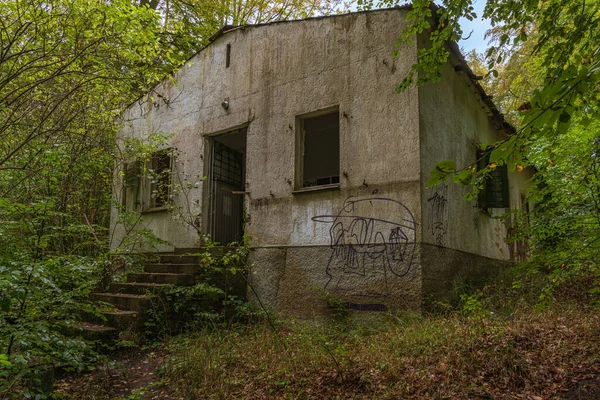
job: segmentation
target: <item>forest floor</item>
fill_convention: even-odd
[[[163,347],[156,350],[126,350],[120,351],[108,357],[109,361],[97,366],[92,372],[68,376],[56,382],[53,397],[61,399],[107,399],[148,400],[153,399],[176,400],[183,399],[183,397],[174,395],[167,390],[166,382],[161,376],[160,371],[165,362],[165,358],[168,353]]]
[[[480,315],[421,316],[416,314],[385,316],[365,321],[355,317],[334,323],[322,320],[277,322],[275,331],[266,323],[241,326],[234,329],[217,329],[174,337],[152,350],[128,350],[112,357],[113,362],[98,366],[93,372],[68,377],[56,383],[54,397],[64,399],[119,399],[136,400],[167,399],[315,399],[587,399],[600,399],[600,312],[598,308],[578,306],[499,317],[492,314]]]

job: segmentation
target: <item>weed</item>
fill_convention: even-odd
[[[339,297],[327,290],[319,287],[314,287],[313,290],[319,291],[319,299],[323,301],[327,304],[331,316],[336,322],[347,323],[350,317],[350,311],[348,308],[346,303]]]
[[[323,398],[413,398],[493,397],[498,392],[522,392],[526,387],[538,396],[550,387],[552,379],[563,379],[567,365],[582,365],[597,360],[597,352],[600,348],[594,339],[600,317],[577,309],[549,310],[543,313],[516,312],[509,318],[492,317],[488,314],[478,314],[481,302],[474,302],[475,315],[432,316],[402,315],[382,321],[371,329],[348,329],[333,325],[324,325],[294,321],[279,323],[279,333],[274,333],[266,323],[252,326],[238,326],[231,330],[216,329],[174,339],[170,346],[171,355],[165,366],[165,373],[180,394],[192,398],[214,397],[219,398],[257,398],[273,396],[280,398],[314,397]],[[556,343],[570,340],[572,344],[557,347]]]

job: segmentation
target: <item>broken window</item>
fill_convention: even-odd
[[[162,150],[153,154],[149,164],[149,179],[150,183],[149,188],[149,198],[148,205],[150,209],[161,208],[170,204],[171,186],[171,182],[172,152],[169,150]]]
[[[336,184],[339,183],[340,148],[339,127],[339,112],[337,108],[311,114],[297,118],[297,141],[296,180],[298,188]]]
[[[122,198],[122,203],[124,210],[129,211],[134,210],[137,206],[137,197],[140,180],[140,165],[139,161],[134,161],[129,163],[124,163],[123,169],[124,177],[123,175]]]
[[[484,183],[484,188],[479,192],[478,199],[478,204],[480,209],[486,210],[490,208],[506,208],[510,207],[509,196],[509,190],[508,173],[506,164],[501,166],[496,166],[489,174]],[[487,168],[489,164],[490,155],[494,148],[489,148],[485,150],[478,150],[477,155],[477,166],[479,170]]]

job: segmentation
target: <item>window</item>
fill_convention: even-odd
[[[153,154],[149,163],[148,174],[149,184],[148,199],[147,203],[149,209],[162,208],[170,204],[171,182],[172,152],[169,150],[163,150]]]
[[[231,44],[229,43],[226,48],[226,68],[228,68],[230,67],[231,55]]]
[[[127,211],[134,210],[137,206],[137,197],[140,180],[140,164],[137,160],[129,163],[125,163],[123,167],[124,177],[123,175],[122,198],[122,202],[123,208]]]
[[[297,130],[296,153],[296,188],[302,188],[327,185],[339,184],[340,143],[339,138],[339,112],[337,107],[298,117],[296,123]]]
[[[508,208],[510,205],[509,201],[508,178],[508,174],[506,165],[498,166],[491,171],[485,181],[483,190],[479,192],[478,201],[479,209],[486,210],[490,208]],[[485,150],[477,150],[477,166],[479,170],[487,168],[489,164],[490,154],[494,148],[489,148]]]

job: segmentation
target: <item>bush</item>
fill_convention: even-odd
[[[99,275],[105,266],[105,261],[87,257],[67,256],[55,256],[35,261],[24,255],[19,258],[13,256],[9,263],[4,259],[0,266],[0,350],[5,353],[0,363],[0,393],[12,391],[22,378],[29,378],[38,371],[59,366],[65,370],[82,371],[98,359],[94,346],[81,337],[81,330],[77,325],[80,313],[91,308],[86,299]]]

